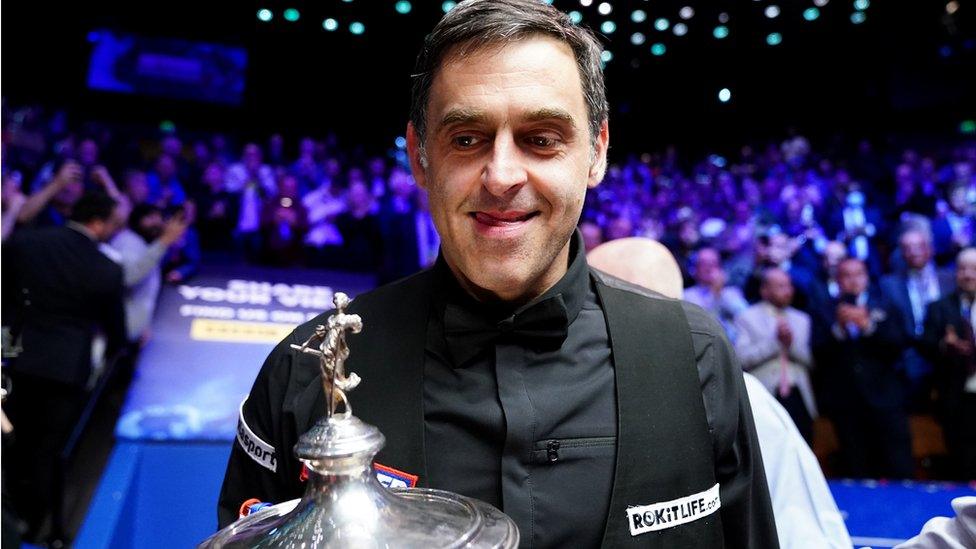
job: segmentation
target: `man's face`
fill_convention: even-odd
[[[700,250],[697,256],[695,266],[695,278],[699,285],[708,286],[712,284],[721,266],[720,258],[717,252],[710,248],[705,248]]]
[[[927,240],[922,234],[915,232],[907,232],[902,237],[900,241],[900,247],[906,263],[909,268],[915,270],[923,268],[931,258],[931,248]]]
[[[793,300],[794,292],[794,287],[789,276],[785,271],[779,269],[775,269],[768,272],[760,290],[761,298],[776,307],[781,308],[789,306]]]
[[[868,284],[868,275],[864,263],[859,260],[853,259],[847,259],[839,264],[837,274],[837,282],[841,293],[849,295],[859,295],[866,291]]]
[[[555,283],[566,271],[570,237],[580,216],[586,189],[598,185],[605,167],[608,130],[604,123],[594,149],[588,127],[587,109],[573,52],[568,46],[552,38],[537,36],[499,47],[483,48],[460,58],[449,52],[433,83],[428,104],[428,131],[426,137],[426,166],[422,165],[419,139],[412,126],[408,126],[408,146],[414,175],[419,185],[428,191],[432,217],[440,234],[444,258],[464,287],[480,297],[507,301],[533,298]]]
[[[971,295],[976,294],[976,251],[968,250],[961,253],[957,259],[956,274],[956,282],[958,287],[961,292]]]

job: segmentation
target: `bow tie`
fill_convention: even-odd
[[[506,341],[515,342],[534,349],[554,349],[560,347],[567,334],[568,324],[568,315],[562,295],[556,295],[538,302],[498,322],[492,322],[460,306],[452,304],[447,305],[444,318],[445,338],[456,366],[462,366],[480,352],[497,341]]]

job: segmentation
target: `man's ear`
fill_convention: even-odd
[[[426,153],[414,126],[412,122],[408,122],[406,133],[407,147],[408,156],[411,168],[412,174],[418,186],[426,190]]]
[[[594,188],[601,182],[605,174],[607,166],[607,154],[609,143],[609,134],[608,121],[604,120],[601,124],[598,136],[594,144],[593,157],[589,171],[587,184],[588,188]]]

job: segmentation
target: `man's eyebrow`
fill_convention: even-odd
[[[447,112],[441,119],[439,126],[443,127],[461,123],[483,123],[487,121],[489,117],[484,111],[475,109],[461,108],[455,108]]]
[[[563,109],[555,108],[542,108],[531,111],[523,117],[525,121],[532,122],[537,122],[551,120],[557,120],[567,124],[575,131],[577,127],[575,120],[571,114]]]

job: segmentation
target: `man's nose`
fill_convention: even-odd
[[[524,159],[521,151],[513,136],[508,133],[500,132],[494,139],[490,158],[484,168],[482,175],[483,186],[494,196],[503,196],[513,190],[518,188],[527,181],[527,172],[522,163]]]

